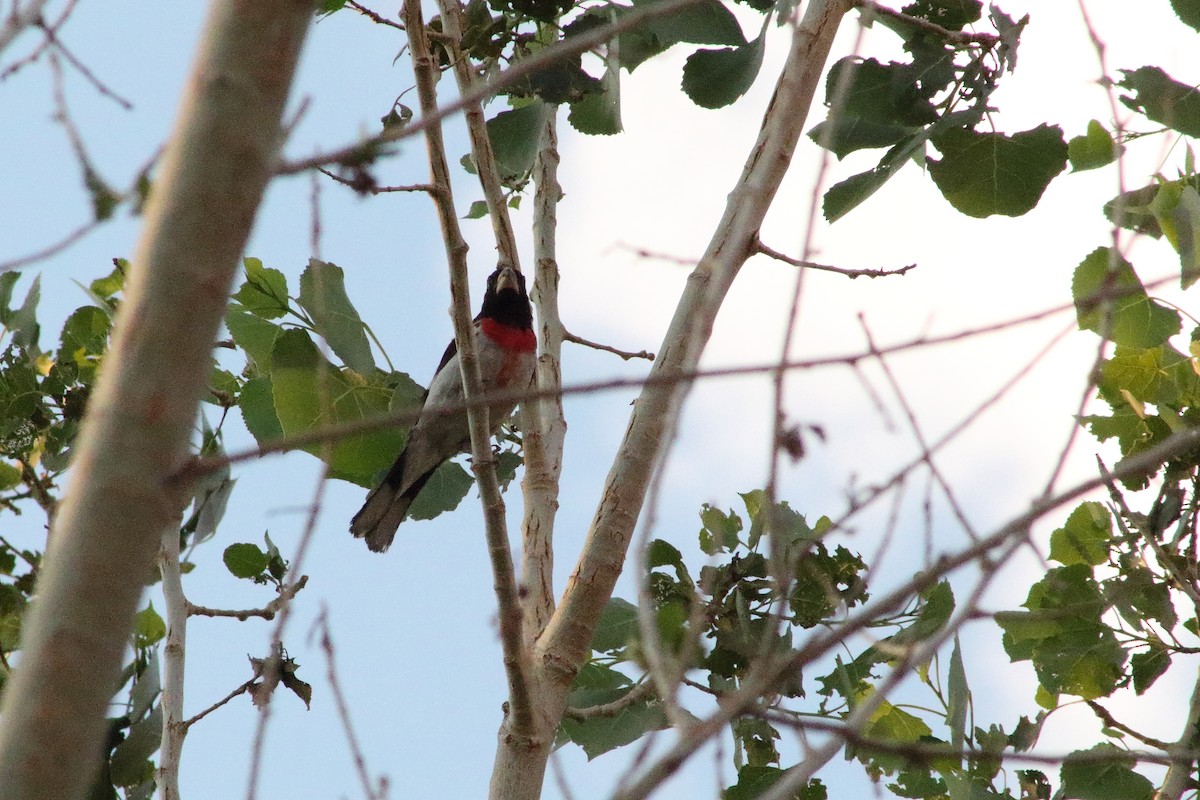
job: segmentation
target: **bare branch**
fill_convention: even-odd
[[[365,793],[367,800],[375,800],[383,795],[383,791],[377,792],[372,785],[365,758],[352,724],[349,708],[344,696],[337,674],[335,653],[328,618],[328,609],[322,605],[322,609],[314,624],[314,631],[320,631],[320,645],[326,657],[327,677],[341,724],[349,746],[354,764]]]
[[[652,681],[643,681],[635,686],[623,696],[611,702],[583,708],[568,707],[564,712],[564,716],[576,720],[585,720],[598,718],[613,717],[630,707],[655,695],[655,688]]]
[[[553,613],[555,598],[553,583],[553,536],[557,510],[566,426],[562,402],[561,396],[522,401],[521,410],[525,471],[523,480],[524,516],[522,523],[522,583],[524,590],[524,634],[530,646],[541,633]],[[535,188],[533,219],[534,279],[531,297],[538,310],[538,358],[535,384],[544,391],[561,387],[561,353],[564,331],[558,309],[557,206],[563,195],[558,179],[559,154],[557,147],[556,113],[549,113],[545,119],[533,172]]]
[[[178,520],[164,529],[159,556],[159,565],[165,609],[167,630],[163,652],[162,706],[163,716],[162,739],[157,777],[162,800],[180,800],[179,767],[184,739],[188,729],[183,719],[186,655],[187,602],[183,590],[180,565],[180,533]]]
[[[644,350],[636,352],[625,351],[606,345],[588,340],[574,334],[568,331],[564,331],[564,340],[570,342],[594,349],[607,352],[614,354],[627,361],[633,359],[644,359],[653,361],[655,357],[654,354]]]
[[[1110,712],[1097,702],[1089,699],[1086,704],[1107,727],[1120,731],[1140,741],[1144,744],[1167,751],[1173,750],[1171,744],[1140,733],[1127,726],[1115,719]]]
[[[253,677],[237,687],[224,697],[205,709],[183,722],[183,727],[186,729],[220,708],[238,696],[249,692],[260,676],[257,672]]]
[[[877,15],[890,17],[911,26],[933,33],[948,42],[963,45],[981,45],[989,48],[999,43],[1000,39],[996,35],[984,33],[968,33],[948,29],[928,20],[896,11],[871,0],[851,0],[853,5],[863,11],[865,17]]]
[[[186,600],[186,609],[188,616],[198,616],[232,618],[245,621],[251,618],[261,618],[265,620],[273,620],[282,608],[294,598],[296,594],[306,586],[308,579],[308,575],[301,575],[296,581],[286,584],[279,589],[279,595],[262,608],[237,610],[211,608],[194,604]]]
[[[376,23],[392,27],[402,31],[405,30],[404,25],[399,22],[389,19],[353,0],[348,0],[346,5]]]
[[[806,260],[792,258],[767,246],[760,240],[756,240],[755,247],[760,253],[793,266],[837,273],[853,278],[864,277],[874,278],[903,275],[918,266],[914,263],[898,268],[877,268],[855,269],[822,264]]]
[[[529,655],[522,634],[522,615],[504,516],[504,504],[499,490],[490,443],[487,405],[468,409],[473,466],[484,509],[487,542],[497,596],[501,640],[509,692],[509,713],[506,718],[507,735],[532,740],[536,734],[531,697]],[[425,129],[432,183],[440,189],[434,196],[449,263],[453,320],[465,398],[469,401],[481,395],[481,379],[473,335],[466,256],[467,246],[460,231],[451,193],[451,183],[440,123],[436,122]],[[428,118],[435,119],[437,70],[425,34],[419,0],[405,0],[402,13],[407,30],[422,112]],[[442,24],[453,24],[445,16]]]

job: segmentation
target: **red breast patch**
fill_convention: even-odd
[[[498,346],[507,350],[522,352],[534,352],[536,348],[536,335],[532,329],[522,329],[503,324],[492,319],[485,318],[480,321],[482,332]]]

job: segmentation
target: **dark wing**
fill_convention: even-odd
[[[457,351],[456,343],[455,339],[451,339],[435,371],[434,376],[436,377],[455,355]],[[429,384],[432,385],[432,378]],[[426,394],[429,393],[427,389]]]

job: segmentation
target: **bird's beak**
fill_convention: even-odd
[[[507,266],[501,270],[496,282],[496,292],[507,291],[519,292],[519,281],[518,276],[514,268]]]

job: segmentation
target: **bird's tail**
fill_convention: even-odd
[[[392,473],[369,493],[363,506],[350,522],[350,532],[356,537],[365,539],[369,550],[376,552],[385,552],[391,544],[399,526],[406,516],[413,501],[433,474],[435,467],[419,477],[401,492],[398,481],[392,481]],[[393,474],[398,474],[399,470],[393,469]]]

